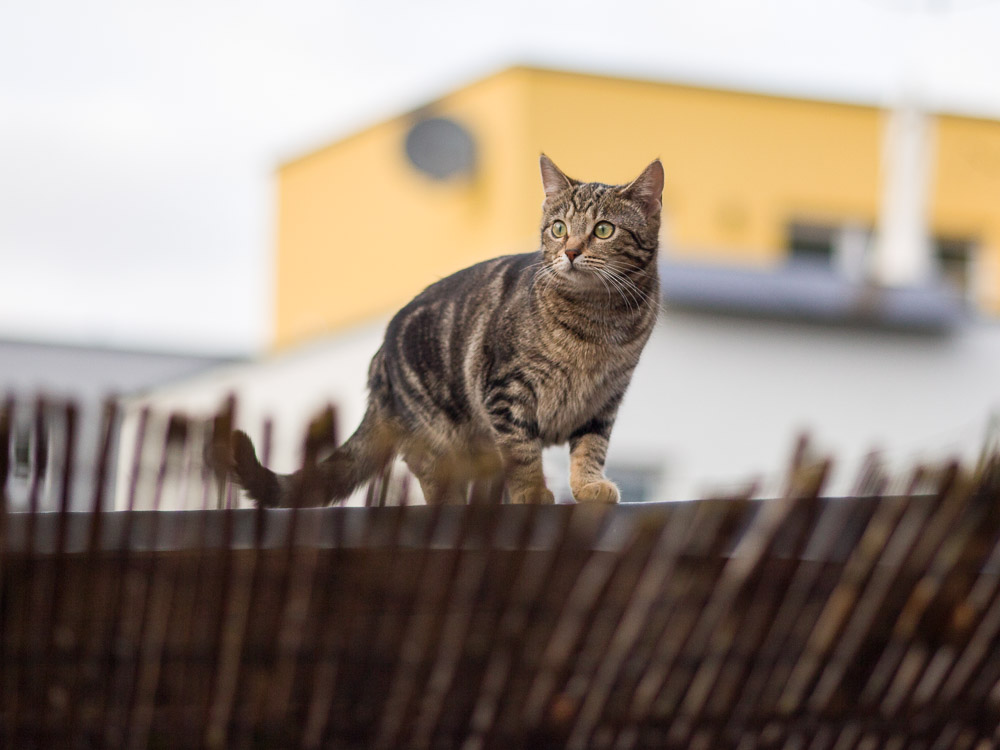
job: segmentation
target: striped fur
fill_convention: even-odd
[[[369,406],[363,422],[347,442],[312,469],[315,491],[308,493],[308,504],[340,501],[397,455],[402,455],[431,503],[464,503],[469,481],[504,470],[510,501],[517,503],[551,503],[554,495],[545,487],[541,462],[542,447],[568,442],[571,450],[570,487],[578,502],[618,502],[620,492],[603,474],[605,454],[617,410],[658,314],[659,284],[656,267],[663,171],[656,160],[633,182],[619,187],[568,179],[544,154],[540,161],[545,196],[541,226],[541,246],[538,252],[497,258],[464,269],[428,287],[395,315],[369,368]],[[245,434],[234,440],[235,478],[256,502],[269,506],[286,505],[302,496],[303,472],[280,477],[260,465]],[[613,224],[613,234],[602,240],[594,233],[599,221]],[[567,228],[563,236],[552,228],[558,220]]]

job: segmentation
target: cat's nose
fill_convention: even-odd
[[[580,255],[581,255],[583,250],[581,246],[576,248],[566,248],[564,252],[567,258],[571,263]]]

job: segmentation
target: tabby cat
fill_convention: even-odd
[[[428,503],[465,503],[469,482],[501,467],[512,503],[553,503],[542,474],[542,448],[570,442],[570,489],[578,502],[616,503],[620,490],[603,473],[609,437],[619,405],[657,317],[659,297],[657,254],[664,170],[656,159],[631,184],[616,186],[571,180],[543,154],[539,162],[544,190],[540,251],[481,262],[432,284],[395,315],[369,368],[367,412],[353,436],[308,470],[315,491],[304,502],[299,491],[304,471],[280,476],[260,465],[248,436],[237,432],[233,442],[233,477],[259,505],[280,506],[294,503],[323,504],[343,499],[400,454],[417,478]]]

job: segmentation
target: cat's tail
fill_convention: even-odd
[[[326,457],[314,465],[307,455],[306,466],[291,474],[277,474],[260,463],[250,439],[243,431],[235,431],[232,436],[232,477],[258,506],[279,507],[313,505],[325,505],[348,498],[353,491],[387,465],[397,452],[395,436],[376,412],[376,408],[371,403],[361,423],[350,438]]]

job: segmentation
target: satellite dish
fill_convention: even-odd
[[[470,132],[454,120],[444,117],[430,117],[419,120],[411,127],[405,138],[405,150],[409,161],[420,172],[436,180],[445,180],[462,176],[472,176],[475,170],[476,152],[475,142]]]

